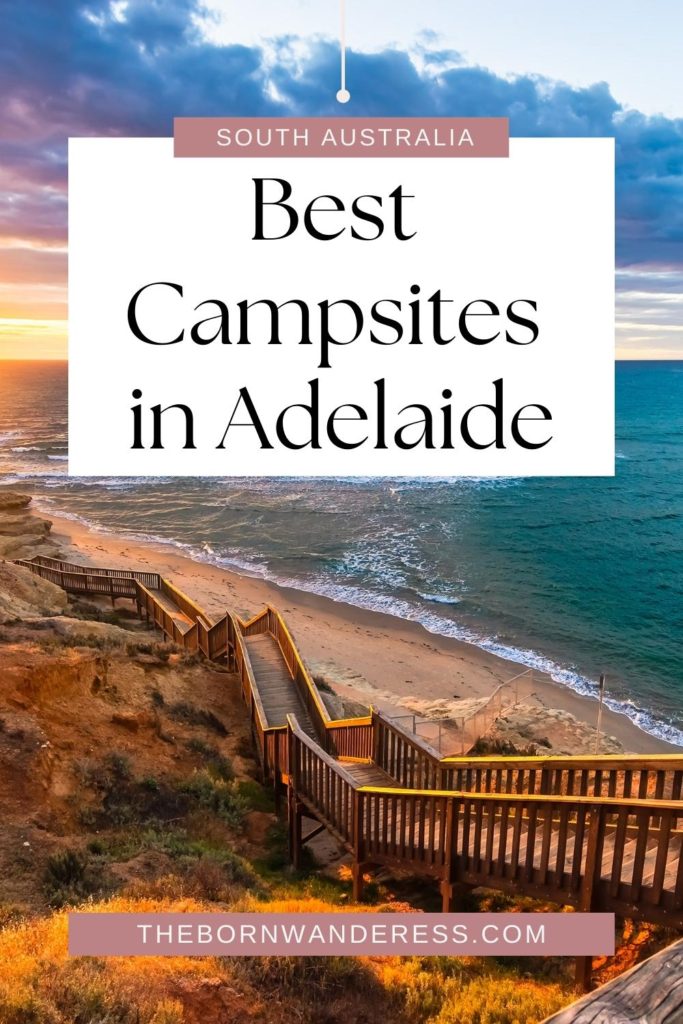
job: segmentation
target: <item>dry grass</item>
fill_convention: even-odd
[[[185,1019],[182,1001],[170,995],[179,982],[226,976],[224,962],[209,959],[152,957],[136,958],[69,958],[67,952],[67,914],[60,912],[49,917],[11,926],[0,931],[0,1020],[5,1024],[65,1024],[105,1020],[110,1024],[181,1024]],[[171,901],[133,900],[119,897],[105,903],[89,905],[88,909],[114,912],[195,911],[206,909],[206,905],[189,899]]]
[[[375,968],[377,976],[384,990],[393,994],[403,1008],[407,1020],[424,1024],[536,1024],[571,1000],[572,994],[568,985],[542,979],[523,978],[513,967],[488,958],[456,957],[393,957],[376,961]]]
[[[404,1024],[534,1024],[569,1001],[570,991],[558,983],[521,977],[515,970],[485,959],[436,957],[324,958],[273,957],[233,959],[162,957],[126,958],[69,958],[67,954],[67,916],[61,911],[49,917],[7,925],[0,933],[0,1021],[4,1024],[92,1024],[95,1020],[115,1024],[193,1024],[200,1013],[208,1021],[215,1020],[206,1009],[206,991],[234,1002],[234,1013],[249,1012],[247,1019],[272,1024],[294,1014],[293,1019],[312,1024],[373,1020],[380,1014]],[[205,902],[191,899],[117,898],[87,907],[91,910],[117,912],[201,911],[213,908]],[[317,899],[285,899],[262,902],[244,896],[233,909],[280,912],[323,912],[338,908]],[[265,1003],[259,994],[268,992]]]

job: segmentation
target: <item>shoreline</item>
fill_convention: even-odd
[[[568,713],[583,725],[582,745],[586,746],[594,732],[598,706],[596,699],[581,695],[541,671],[521,672],[522,666],[465,641],[430,632],[423,624],[379,611],[370,610],[241,572],[194,560],[169,543],[133,540],[88,526],[72,518],[42,509],[36,514],[54,521],[53,537],[68,557],[93,564],[133,567],[147,566],[170,578],[212,615],[222,615],[227,606],[245,616],[270,602],[284,613],[313,675],[323,677],[342,698],[409,713],[408,708],[425,717],[458,717],[458,711],[490,696],[498,685],[519,676],[520,698],[531,692],[545,709]],[[642,730],[626,716],[604,707],[602,721],[602,736],[615,738],[626,751],[643,755],[680,752],[680,748]]]

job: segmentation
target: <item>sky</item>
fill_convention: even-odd
[[[683,6],[680,0],[572,0],[346,0],[347,77],[352,99],[343,109],[338,105],[340,0],[209,0],[59,0],[0,0],[0,358],[63,358],[66,353],[66,140],[69,135],[171,135],[174,115],[508,115],[512,135],[615,136],[617,163],[617,352],[623,358],[683,358],[683,74],[680,70]]]
[[[358,50],[380,50],[389,46],[410,50],[427,30],[441,49],[455,50],[469,63],[481,65],[500,75],[534,73],[584,87],[606,80],[621,103],[649,114],[663,113],[672,117],[683,117],[683,3],[679,0],[583,0],[366,0],[345,0],[348,41]],[[336,37],[339,31],[340,0],[264,0],[246,5],[243,0],[212,0],[204,23],[207,37],[221,43],[239,42],[251,45],[290,33],[303,37],[313,34]]]

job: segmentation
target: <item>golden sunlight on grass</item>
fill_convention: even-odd
[[[123,1024],[187,1024],[235,1019],[272,1024],[288,1017],[317,1024],[343,1024],[368,1005],[404,1024],[535,1024],[571,1000],[569,988],[553,979],[520,975],[514,968],[486,958],[420,957],[342,958],[253,957],[243,958],[69,958],[67,952],[67,915],[61,911],[45,918],[12,924],[0,930],[0,1018],[4,1024],[69,1024],[76,1020],[105,1020]],[[114,898],[108,901],[86,905],[82,909],[113,912],[206,911],[217,907],[194,899]],[[317,899],[291,899],[260,902],[246,896],[239,908],[266,911],[326,911],[340,909]]]
[[[122,1023],[135,1020],[149,1024],[179,1024],[184,1020],[182,1004],[170,995],[172,983],[221,975],[220,964],[208,959],[151,957],[137,958],[69,958],[67,951],[67,914],[60,911],[49,917],[15,925],[0,931],[0,1019],[8,1024],[63,1024],[76,1020],[106,1019]],[[207,908],[196,901],[186,899],[161,903],[157,900],[116,898],[106,903],[90,905],[82,909],[121,912],[169,910],[178,911],[197,911]]]

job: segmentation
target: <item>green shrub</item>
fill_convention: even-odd
[[[237,740],[235,747],[235,752],[242,758],[246,760],[255,761],[256,759],[256,752],[253,740],[250,735],[242,735]]]
[[[82,805],[78,811],[79,820],[84,827],[89,828],[126,825],[138,822],[163,821],[182,814],[187,810],[187,801],[177,789],[161,782],[152,775],[137,780],[133,774],[130,760],[124,755],[114,752],[106,756],[102,762],[86,761],[79,766],[79,775],[84,786],[93,790],[99,799],[98,806]]]
[[[122,782],[131,778],[132,772],[130,758],[122,753],[114,751],[107,754],[103,760],[98,762],[90,760],[84,761],[77,765],[77,771],[83,786],[105,793],[112,791]]]
[[[217,748],[207,743],[202,739],[193,737],[188,741],[187,746],[190,751],[201,756],[205,763],[205,767],[215,776],[225,781],[230,781],[235,777],[235,773],[233,765],[230,759],[221,754]]]
[[[234,782],[226,782],[211,775],[209,771],[204,769],[196,772],[188,779],[181,783],[180,790],[196,801],[199,806],[211,812],[233,827],[238,827],[242,825],[247,806],[239,791],[239,786]]]
[[[239,793],[250,810],[273,813],[275,809],[274,796],[272,789],[267,788],[260,783],[250,779],[240,781],[238,785]]]
[[[168,712],[171,717],[186,724],[208,728],[222,736],[228,736],[228,731],[223,723],[212,711],[184,702],[176,702],[168,707]]]
[[[45,895],[50,905],[57,908],[80,901],[98,890],[98,885],[90,870],[87,857],[72,849],[66,849],[49,857],[47,863],[43,879]]]

